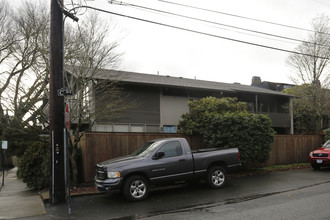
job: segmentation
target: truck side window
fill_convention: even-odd
[[[174,142],[170,142],[163,145],[159,150],[159,152],[164,152],[165,154],[164,158],[169,157],[178,156],[182,155],[182,148],[180,142],[176,141]]]

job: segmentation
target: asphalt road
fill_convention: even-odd
[[[145,219],[149,220],[160,219],[330,219],[330,169],[324,169],[320,171],[315,171],[311,169],[303,169],[305,170],[290,171],[249,176],[231,179],[225,188],[218,190],[214,190],[209,188],[204,184],[180,186],[153,191],[145,201],[132,203],[127,201],[120,195],[111,195],[105,194],[72,198],[71,215],[67,214],[67,204],[46,207],[47,215],[24,219]]]
[[[169,219],[173,220],[177,219],[184,220],[199,219],[216,220],[220,219],[233,220],[241,219],[248,220],[264,220],[268,219],[275,220],[292,219],[307,220],[330,219],[330,191],[329,193],[330,184],[329,182],[297,189],[299,190],[290,190],[286,192],[262,195],[254,197],[242,199],[243,200],[227,204],[222,204],[210,205],[183,212],[176,212],[145,218],[145,220],[158,220]]]

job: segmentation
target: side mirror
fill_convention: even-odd
[[[153,158],[155,159],[159,159],[165,156],[165,153],[163,152],[157,152],[154,156]]]

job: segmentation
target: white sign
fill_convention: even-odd
[[[72,96],[73,95],[73,91],[68,88],[62,88],[58,90],[57,93],[58,96]]]
[[[8,142],[6,141],[2,141],[2,149],[7,149],[8,147]]]

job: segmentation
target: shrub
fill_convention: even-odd
[[[273,141],[274,132],[271,126],[271,121],[268,116],[264,115],[247,113],[248,112],[232,113],[229,112],[224,114],[215,116],[210,122],[208,128],[207,126],[203,134],[205,144],[210,147],[215,147],[224,149],[229,148],[239,148],[241,159],[243,163],[247,161],[264,162],[269,159],[269,153],[271,149],[271,144]]]
[[[272,142],[275,133],[271,126],[271,121],[269,117],[265,115],[248,113],[246,110],[246,103],[239,102],[234,98],[220,98],[208,97],[203,99],[191,101],[189,104],[189,108],[190,112],[183,115],[179,125],[179,131],[188,135],[198,134],[202,136],[206,146],[212,148],[238,148],[241,156],[242,162],[251,161],[260,162],[264,162],[268,160]]]
[[[47,142],[35,142],[29,146],[23,155],[17,160],[18,169],[17,173],[18,177],[22,179],[27,185],[27,187],[36,190],[44,188],[49,185],[49,150]]]

